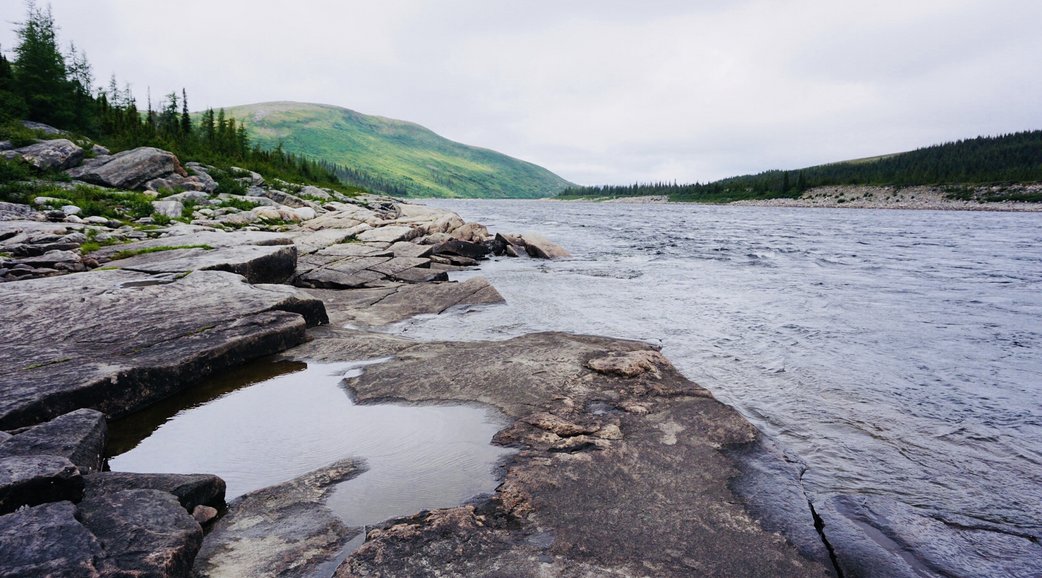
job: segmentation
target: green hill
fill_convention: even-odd
[[[797,197],[809,188],[822,186],[859,185],[913,186],[921,185],[937,186],[956,191],[968,185],[1000,185],[1042,181],[1042,131],[1036,130],[991,137],[980,137],[921,148],[913,151],[845,161],[793,170],[772,170],[753,175],[736,176],[708,183],[683,184],[667,183],[652,183],[621,186],[574,187],[563,192],[562,197],[569,198],[667,195],[671,200],[705,202],[729,202],[737,200]],[[988,199],[1035,201],[1034,197],[1028,198],[1011,197]]]
[[[267,148],[282,146],[283,150],[337,165],[338,173],[345,181],[371,189],[393,194],[426,197],[500,198],[531,198],[555,195],[572,184],[542,167],[489,150],[470,146],[448,140],[417,124],[365,114],[335,106],[288,102],[271,102],[225,108],[227,116],[245,122],[252,143]]]

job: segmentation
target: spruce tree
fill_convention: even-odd
[[[182,88],[182,109],[180,121],[180,131],[183,138],[186,139],[191,135],[191,121],[187,101],[186,89]]]
[[[55,24],[49,7],[45,10],[38,9],[31,0],[27,5],[27,19],[15,30],[20,42],[15,50],[14,77],[18,92],[26,104],[28,119],[61,127],[68,127],[73,121],[73,93],[71,84],[67,79],[66,63],[57,45]]]

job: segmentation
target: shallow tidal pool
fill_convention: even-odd
[[[491,408],[469,405],[355,404],[343,380],[361,375],[365,366],[386,360],[327,364],[291,362],[266,359],[214,378],[181,395],[110,424],[109,465],[114,472],[213,473],[226,480],[228,500],[258,489],[278,484],[345,458],[361,458],[369,469],[353,479],[341,483],[326,504],[350,526],[363,526],[427,509],[456,506],[477,495],[492,492],[497,485],[496,464],[512,450],[491,445],[492,436],[505,425],[505,418]]]

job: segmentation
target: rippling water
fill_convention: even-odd
[[[558,330],[641,339],[661,344],[664,351],[689,378],[711,389],[807,464],[804,482],[812,494],[843,492],[884,494],[948,517],[976,519],[1038,537],[1042,534],[1042,218],[1037,214],[714,207],[687,205],[634,205],[524,201],[431,201],[500,232],[537,231],[569,248],[575,259],[551,262],[503,258],[483,266],[479,273],[489,278],[509,303],[459,315],[413,320],[395,329],[420,338],[499,339],[539,330]]]

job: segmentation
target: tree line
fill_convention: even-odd
[[[1001,184],[1042,181],[1042,129],[995,136],[984,136],[927,147],[904,153],[869,159],[828,164],[797,170],[772,170],[753,175],[736,176],[708,183],[681,184],[664,182],[614,186],[572,187],[562,192],[560,196],[581,197],[602,197],[666,195],[675,200],[714,202],[727,202],[739,199],[797,197],[807,189],[820,186],[855,185],[900,186],[933,185],[937,186],[960,185]]]
[[[92,70],[86,55],[71,43],[64,53],[58,45],[57,28],[49,7],[39,8],[30,0],[25,21],[16,25],[17,45],[10,60],[0,51],[0,136],[25,134],[19,122],[23,119],[42,123],[85,136],[117,150],[151,145],[174,152],[180,157],[223,167],[238,165],[277,178],[343,188],[338,173],[345,173],[346,169],[277,149],[265,150],[252,145],[244,122],[226,116],[225,111],[208,109],[194,121],[189,111],[187,90],[169,92],[155,109],[149,91],[146,109],[141,111],[129,84],[120,85],[114,74],[106,87],[95,87]]]

